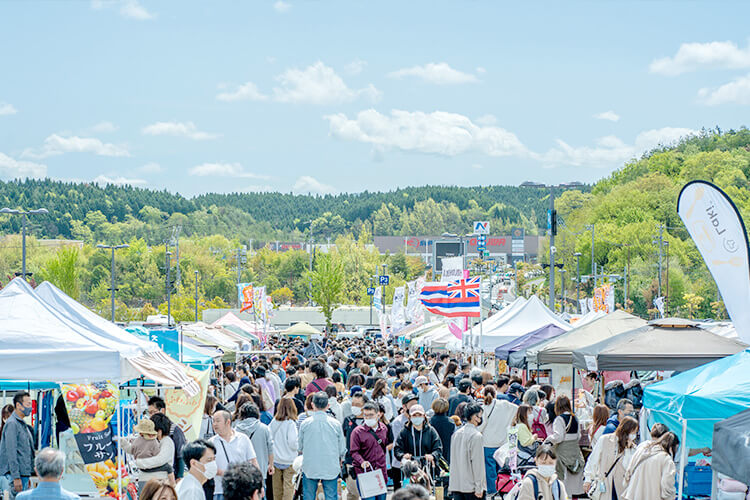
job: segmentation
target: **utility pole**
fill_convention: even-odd
[[[176,274],[175,285],[178,287],[181,281],[180,259],[179,248],[179,237],[181,230],[181,225],[177,225],[172,228],[171,245],[175,246],[176,270]]]
[[[590,274],[594,279],[593,288],[596,289],[596,281],[595,258],[595,224],[591,224],[584,227],[591,230],[591,234],[592,238],[591,243],[591,269]]]
[[[665,285],[666,290],[665,291],[665,313],[669,318],[669,241],[665,241],[664,243],[666,258],[666,268],[665,281],[666,281]]]
[[[198,284],[199,272],[200,271],[196,270],[194,271],[195,275],[195,321],[197,324],[198,320]]]
[[[657,226],[659,230],[658,240],[656,240],[652,243],[658,244],[658,290],[657,297],[662,297],[662,268],[663,246],[663,235],[664,225],[660,225]]]
[[[565,313],[566,308],[565,285],[565,275],[566,271],[563,267],[560,272],[561,284],[561,292],[562,302],[561,313]]]
[[[111,321],[115,324],[115,293],[117,289],[115,285],[115,251],[123,248],[127,248],[130,246],[128,244],[116,245],[108,245],[98,244],[96,248],[105,249],[111,249],[111,284],[110,288],[111,294]]]
[[[370,295],[370,319],[369,323],[371,327],[373,324],[372,319],[373,307],[374,295]],[[374,278],[370,276],[370,288],[374,288]]]
[[[168,249],[170,244],[166,242],[165,246],[166,250],[165,255],[166,281],[166,290],[167,300],[168,310],[167,308],[168,327],[171,327],[171,283],[170,264],[171,266],[170,258],[172,254]]]
[[[550,202],[549,207],[549,213],[550,245],[549,253],[550,285],[549,307],[551,311],[555,312],[555,248],[556,218],[556,214],[554,208],[554,188],[550,186],[549,191],[549,198]]]
[[[26,270],[26,235],[27,215],[44,214],[50,213],[46,208],[35,209],[26,211],[4,207],[5,208],[0,209],[0,213],[11,215],[22,215],[22,270],[21,275],[23,280],[27,280],[27,276],[31,275]]]
[[[576,288],[576,305],[578,313],[581,314],[580,297],[580,258],[582,255],[579,251],[573,254],[576,258],[576,269],[577,273]]]

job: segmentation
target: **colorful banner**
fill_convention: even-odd
[[[254,306],[254,293],[252,284],[248,283],[237,283],[238,293],[238,303],[240,307],[240,312],[243,312],[247,310],[252,310]]]
[[[593,311],[602,311],[606,313],[614,312],[614,287],[610,284],[606,284],[598,287],[594,290],[593,305]]]
[[[406,310],[406,319],[412,324],[420,325],[424,323],[424,310],[419,299],[419,295],[425,282],[425,278],[421,277],[416,280],[408,283],[408,298]]]
[[[117,447],[114,441],[112,428],[110,424],[119,403],[119,391],[116,385],[108,382],[103,382],[84,385],[64,384],[61,388],[71,426],[73,437],[86,471],[93,481],[101,496],[117,497],[118,492],[116,459],[117,455]],[[127,487],[128,479],[124,478],[122,482],[123,487]],[[80,464],[78,455],[74,461]],[[127,475],[123,466],[123,477]]]
[[[192,441],[198,439],[210,377],[210,370],[202,371],[196,370],[190,367],[186,367],[187,374],[200,385],[200,389],[199,393],[191,397],[187,396],[182,389],[166,389],[164,397],[167,409],[167,416],[182,429],[188,441]]]
[[[254,288],[254,313],[256,322],[265,322],[265,286],[264,286]]]
[[[750,260],[747,235],[744,223],[731,199],[719,187],[704,181],[693,181],[684,186],[678,198],[678,212],[702,256],[717,285],[728,313],[741,340],[750,344]]]

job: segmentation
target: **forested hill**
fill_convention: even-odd
[[[300,239],[311,232],[317,240],[349,233],[357,236],[363,231],[380,235],[462,233],[468,230],[472,221],[491,219],[494,231],[507,231],[510,227],[521,226],[532,232],[546,223],[546,193],[541,190],[511,186],[465,187],[443,186],[410,187],[388,192],[367,192],[319,196],[272,193],[205,194],[191,199],[170,192],[123,186],[64,182],[46,179],[0,182],[0,206],[26,209],[44,207],[50,211],[49,215],[29,217],[29,233],[39,237],[82,239],[86,241],[126,241],[135,237],[154,244],[163,242],[174,226],[181,226],[183,235],[203,236],[217,234],[244,240],[254,239],[257,243],[279,239]],[[0,216],[0,232],[7,234],[20,232],[20,217]]]

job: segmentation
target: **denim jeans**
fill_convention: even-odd
[[[7,473],[0,481],[0,496],[2,491],[5,487],[9,492],[9,497],[11,500],[14,499],[17,493],[14,488],[13,479],[11,475]],[[29,486],[29,477],[21,477],[23,491],[28,490]]]
[[[304,475],[303,476],[303,500],[315,500],[318,483],[321,482],[322,484],[325,500],[337,500],[337,486],[338,478],[329,480],[317,479],[311,479]]]
[[[376,496],[364,498],[361,500],[386,500],[386,494],[382,494]]]
[[[222,500],[224,499],[224,495],[222,494],[214,494],[213,499],[214,500]]]
[[[487,487],[486,491],[487,495],[493,495],[497,492],[496,487],[496,481],[499,471],[498,465],[493,456],[493,455],[497,448],[493,448],[485,447],[484,450]]]

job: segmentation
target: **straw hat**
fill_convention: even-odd
[[[147,418],[146,418],[139,421],[137,425],[134,428],[135,431],[145,439],[155,439],[157,435],[155,428],[154,422]]]

